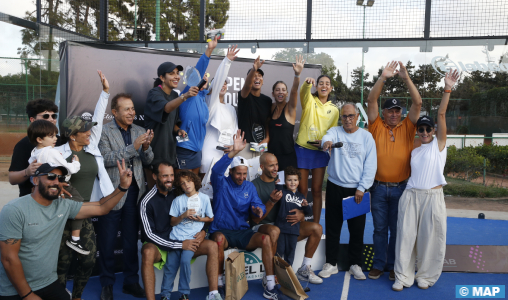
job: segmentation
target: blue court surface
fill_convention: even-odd
[[[388,272],[377,280],[368,279],[361,281],[350,278],[349,287],[347,290],[347,298],[341,298],[350,300],[361,299],[416,299],[420,300],[427,299],[455,299],[455,291],[456,285],[508,285],[508,274],[453,273],[445,272],[441,276],[436,285],[426,290],[421,290],[415,285],[400,292],[396,292],[391,289],[393,282],[388,279]],[[336,299],[340,299],[343,294],[343,290],[345,278],[345,272],[341,271],[327,279],[320,285],[315,285],[309,284],[311,291],[308,293],[309,299],[324,299],[329,300]],[[92,277],[89,281],[82,296],[84,300],[100,299],[101,287],[98,277]],[[246,295],[242,299],[248,300],[263,299],[263,290],[260,280],[249,281],[249,289]],[[116,283],[114,287],[114,299],[123,299],[130,300],[139,299],[129,295],[123,294],[122,289],[123,275],[120,273],[116,275]],[[197,299],[204,300],[208,294],[208,287],[191,290],[190,299]],[[176,292],[172,294],[171,300],[177,300],[180,296]],[[70,291],[72,286],[72,281],[69,281],[67,285]],[[156,299],[161,299],[160,295],[156,295]],[[305,288],[305,282],[301,283]]]
[[[461,273],[443,272],[436,285],[426,290],[419,289],[416,284],[410,288],[406,288],[401,292],[396,292],[391,289],[393,282],[388,279],[388,273],[386,273],[378,280],[367,279],[362,281],[356,280],[352,277],[346,280],[347,274],[343,271],[326,279],[322,285],[309,285],[311,290],[308,294],[310,299],[423,299],[455,299],[455,291],[456,285],[508,285],[508,274],[476,273]],[[497,245],[501,246],[508,245],[508,221],[494,220],[485,220],[449,217],[447,224],[447,245]],[[98,277],[92,277],[85,289],[82,298],[86,300],[95,299],[100,299],[101,287]],[[260,280],[249,281],[249,290],[243,299],[263,299],[263,291]],[[114,287],[114,299],[137,299],[131,296],[122,293],[123,274],[119,272],[116,276],[116,283]],[[373,224],[370,212],[367,217],[364,239],[364,244],[372,244]],[[190,299],[205,299],[209,289],[206,287],[192,290]],[[347,229],[347,222],[344,222],[341,237],[341,242],[346,245],[349,240],[349,233]],[[322,233],[326,234],[326,229],[324,225],[324,210],[321,221],[324,229]],[[171,299],[175,300],[179,298],[179,293],[173,293]],[[72,287],[72,280],[66,283],[70,291]],[[160,300],[160,294],[155,298]],[[306,283],[302,282],[304,288]]]

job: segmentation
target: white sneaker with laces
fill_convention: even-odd
[[[324,281],[322,279],[315,275],[310,266],[303,266],[298,269],[298,270],[296,274],[298,279],[303,281],[307,281],[313,284],[320,284]]]
[[[418,287],[421,289],[427,289],[429,288],[429,284],[428,283],[423,281],[419,281],[418,283]]]
[[[399,280],[395,280],[395,282],[392,286],[392,288],[394,291],[398,291],[398,292],[402,291],[404,286],[402,284]]]
[[[324,278],[329,278],[331,275],[339,273],[338,272],[338,270],[337,265],[333,266],[331,264],[327,263],[326,262],[323,266],[322,270],[318,273],[318,276]]]
[[[357,265],[352,265],[350,268],[349,273],[353,275],[355,279],[360,280],[365,280],[366,278],[366,277],[361,268]]]

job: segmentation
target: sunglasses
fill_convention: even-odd
[[[433,130],[432,129],[431,127],[424,126],[426,127],[422,127],[418,128],[418,132],[420,133],[424,133],[425,130],[428,134],[429,133]]]
[[[393,143],[395,140],[395,136],[394,138],[393,131],[391,130],[389,131],[390,137],[390,139]]]
[[[43,117],[42,118],[46,120],[50,118],[48,117],[50,117],[55,120],[57,119],[58,115],[56,114],[44,114],[39,116]]]
[[[54,181],[57,177],[59,182],[65,182],[66,175],[58,175],[54,173],[42,173],[37,176],[43,176],[47,175],[48,180],[53,181]]]

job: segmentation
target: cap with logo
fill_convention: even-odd
[[[393,98],[385,101],[382,108],[385,109],[391,109],[397,107],[402,109],[402,107],[399,100],[395,98]]]
[[[236,156],[238,157],[234,157],[232,162],[230,166],[232,168],[234,168],[238,166],[242,166],[249,167],[249,166],[246,159],[240,156]]]
[[[61,170],[62,174],[62,175],[66,175],[69,173],[66,167],[58,165],[53,165],[48,163],[44,163],[35,171],[34,176],[38,176],[40,174],[45,174],[49,173],[55,169],[57,169]]]
[[[427,116],[423,116],[419,118],[416,125],[418,127],[422,125],[426,125],[432,128],[436,125],[435,124],[432,118]]]
[[[263,78],[264,76],[264,72],[259,68],[258,67],[257,72],[259,72],[262,76]],[[252,68],[248,70],[247,75],[249,74],[252,69]]]
[[[179,71],[183,71],[183,67],[181,65],[177,65],[171,62],[164,62],[158,67],[157,72],[157,76],[159,76],[163,75],[167,73],[171,73],[176,67],[178,70]]]
[[[83,117],[79,116],[72,116],[65,119],[61,126],[61,132],[65,137],[69,137],[74,134],[78,132],[85,132],[91,130],[93,126],[97,125],[99,123],[86,120]]]

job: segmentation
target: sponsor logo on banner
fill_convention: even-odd
[[[499,63],[499,64],[491,62],[487,64],[481,63],[474,61],[474,63],[463,63],[462,61],[458,61],[458,63],[456,63],[450,59],[449,59],[448,55],[444,57],[442,56],[437,56],[432,59],[431,64],[435,70],[435,71],[444,76],[446,72],[451,69],[457,69],[460,73],[460,71],[469,72],[479,71],[488,72],[508,72],[508,63]]]
[[[262,261],[254,252],[241,251],[239,252],[244,252],[245,260],[245,272],[247,279],[247,280],[262,279],[263,276],[265,272],[264,267]]]
[[[505,298],[505,285],[456,285],[456,298]]]

